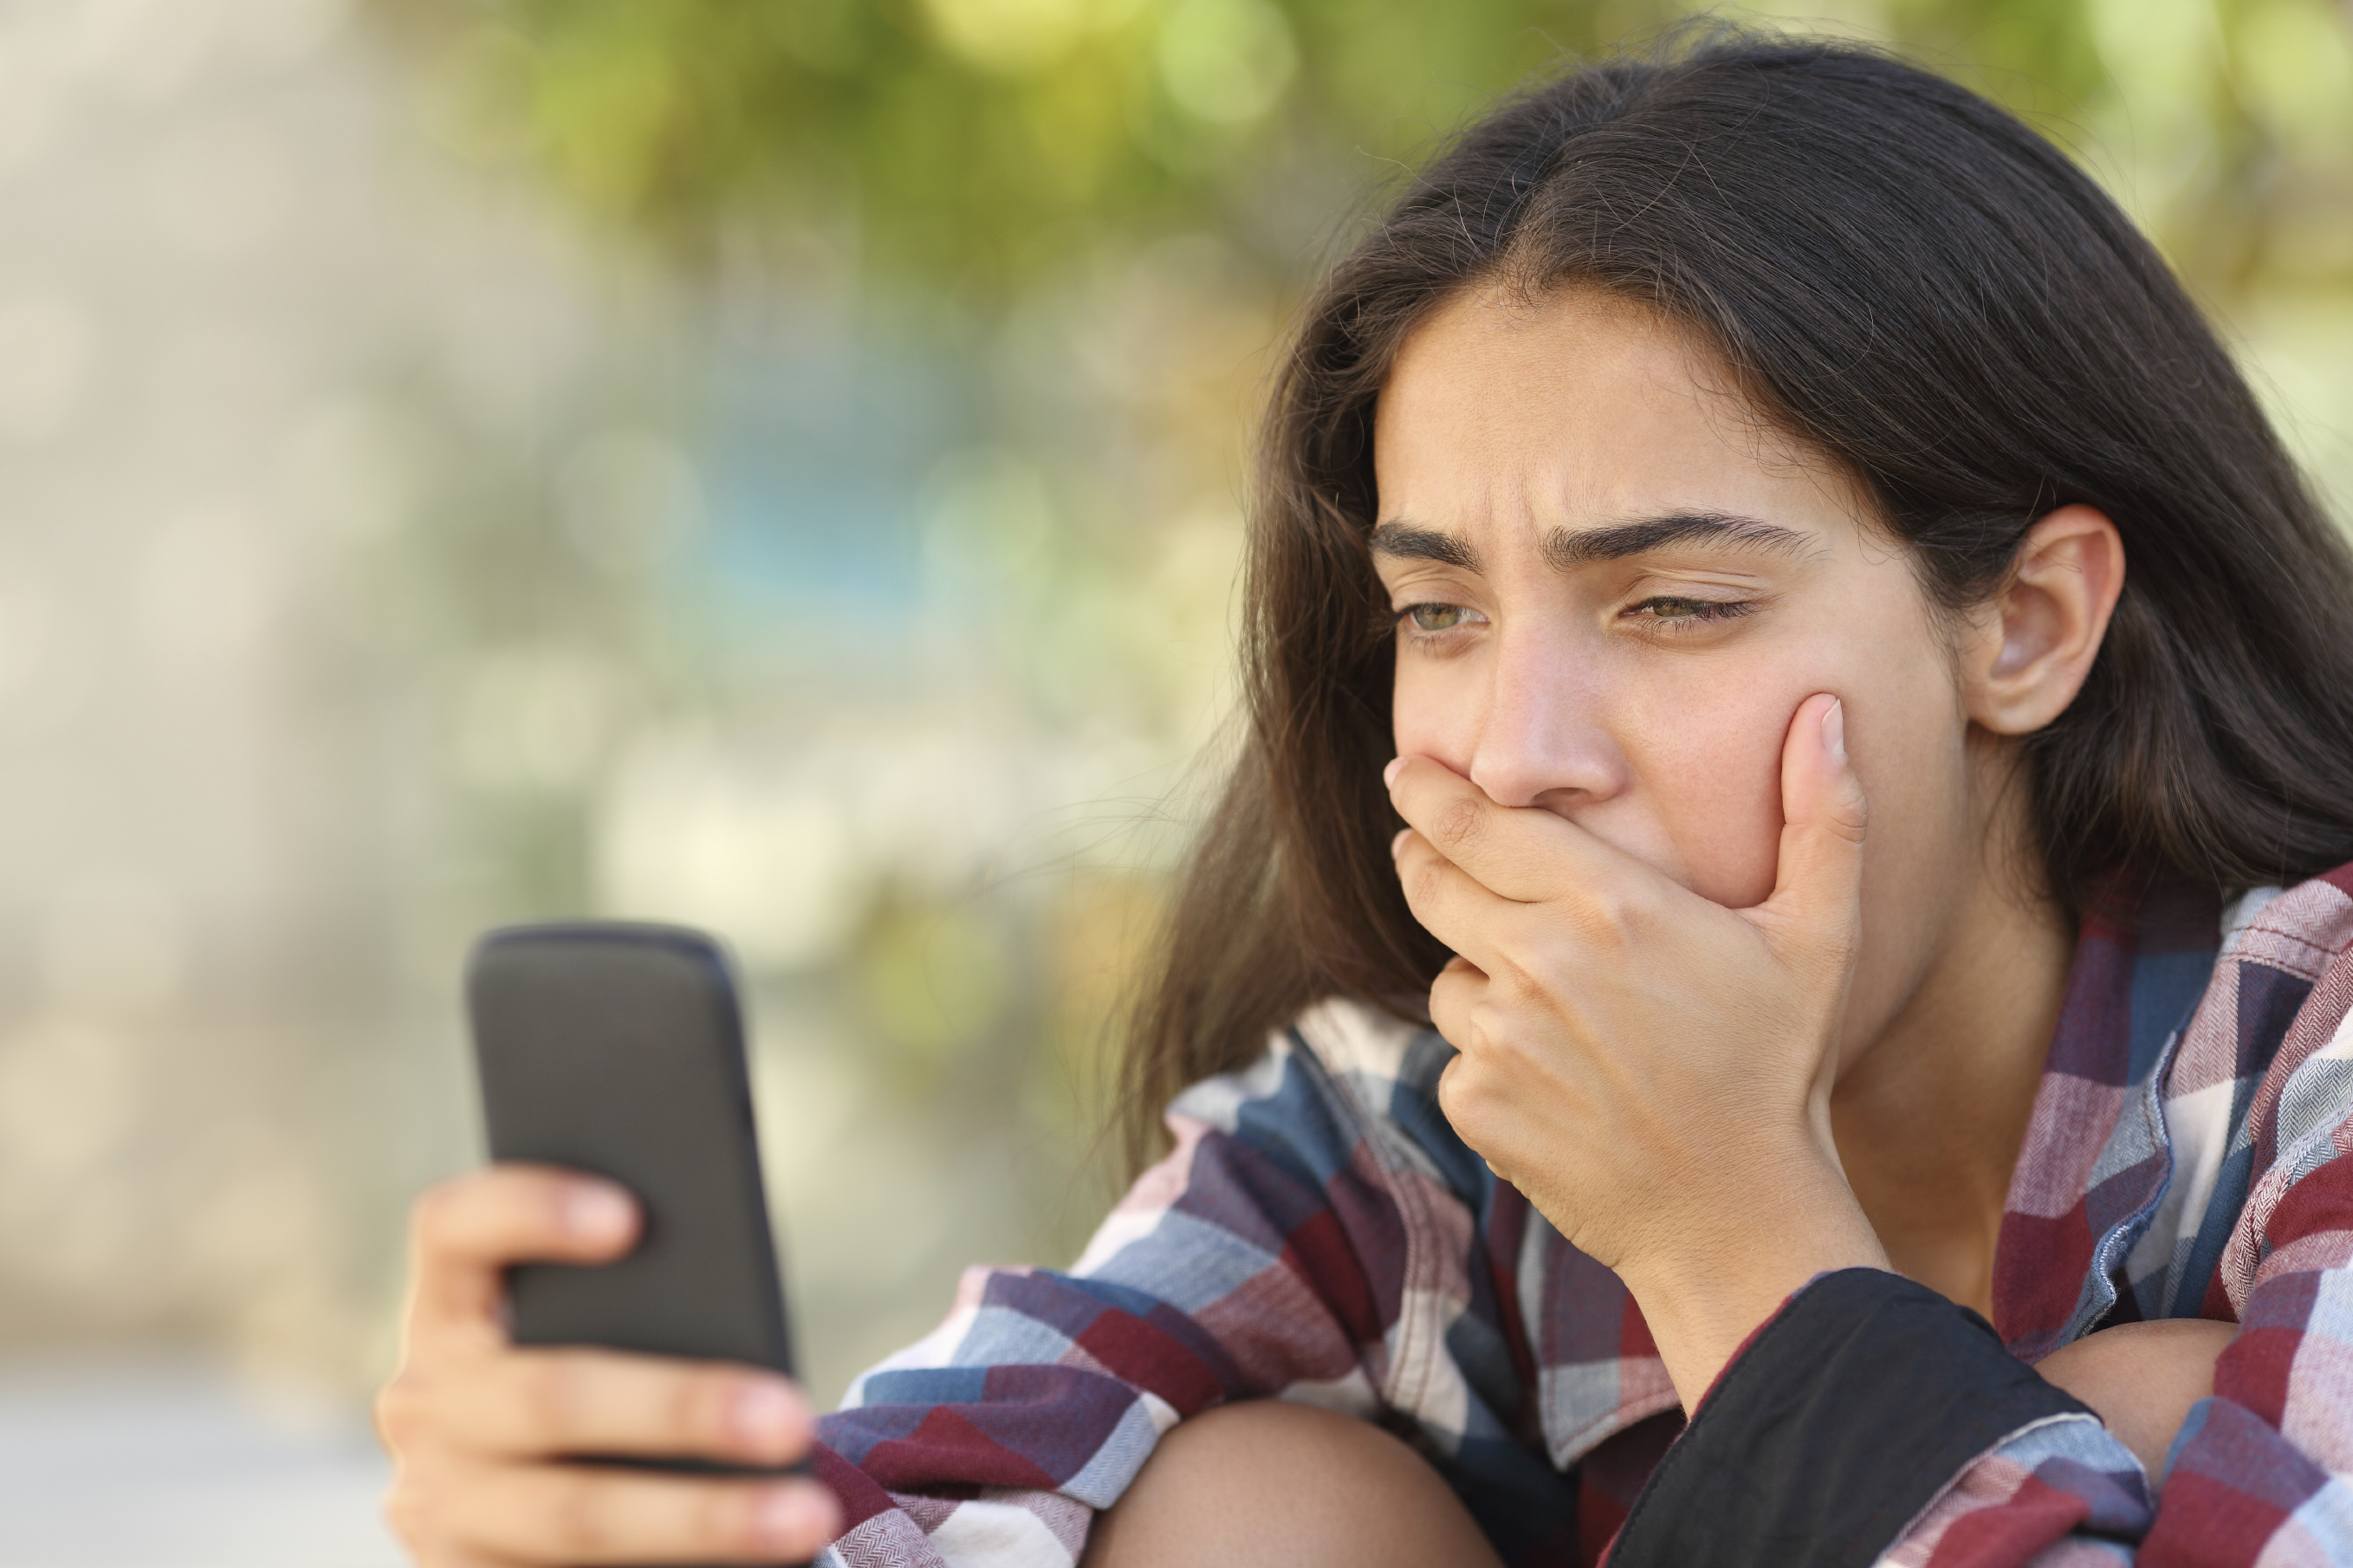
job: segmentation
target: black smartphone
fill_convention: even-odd
[[[518,1343],[579,1344],[750,1363],[790,1375],[793,1364],[787,1319],[762,1182],[740,1007],[726,955],[713,938],[686,928],[609,921],[501,928],[480,938],[470,960],[466,988],[491,1158],[565,1165],[608,1178],[631,1191],[641,1206],[641,1237],[629,1255],[604,1266],[528,1263],[510,1271],[512,1330]]]

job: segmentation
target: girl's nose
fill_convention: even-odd
[[[1626,787],[1630,774],[1627,760],[1603,723],[1599,694],[1591,689],[1589,669],[1581,670],[1568,650],[1526,638],[1516,646],[1507,640],[1493,667],[1489,700],[1472,751],[1469,776],[1497,804],[1509,806],[1589,805],[1614,796]]]

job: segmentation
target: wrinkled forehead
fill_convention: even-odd
[[[1376,407],[1374,460],[1381,519],[1409,514],[1465,531],[1517,521],[1555,528],[1591,520],[1678,513],[1830,512],[1855,522],[1873,514],[1862,488],[1842,466],[1799,441],[1757,409],[1721,356],[1700,335],[1635,302],[1594,288],[1567,288],[1539,293],[1488,283],[1465,289],[1430,311],[1402,343]]]

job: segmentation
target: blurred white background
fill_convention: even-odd
[[[860,1366],[932,1326],[962,1261],[1063,1255],[1101,1198],[1088,1164],[1087,1063],[1166,849],[1147,817],[1218,711],[1234,522],[1222,475],[1176,498],[1197,510],[1147,548],[1123,603],[1058,608],[1055,501],[1036,466],[985,438],[967,368],[849,333],[818,280],[688,290],[585,235],[529,186],[453,156],[400,60],[333,0],[73,0],[0,5],[0,1561],[10,1563],[387,1563],[360,1401],[391,1360],[402,1210],[419,1185],[477,1157],[456,984],[465,943],[488,923],[586,911],[695,921],[733,940],[754,985],[761,1108],[809,1380],[829,1400]],[[1063,354],[1073,320],[1046,312],[1005,355]]]

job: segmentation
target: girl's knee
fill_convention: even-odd
[[[1192,1564],[1347,1564],[1351,1568],[1441,1562],[1472,1566],[1495,1563],[1492,1550],[1457,1498],[1436,1471],[1401,1440],[1370,1424],[1305,1405],[1266,1400],[1219,1407],[1181,1424],[1166,1436],[1117,1506],[1098,1518],[1086,1568],[1188,1568]]]

